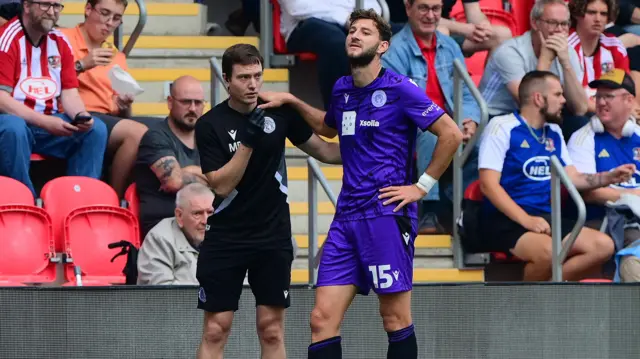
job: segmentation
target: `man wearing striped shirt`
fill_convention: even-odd
[[[9,21],[0,28],[0,114],[0,175],[11,177],[25,183],[36,196],[36,192],[29,177],[30,154],[35,153],[68,160],[67,175],[100,178],[107,137],[105,124],[92,118],[86,110],[77,90],[78,86],[71,48],[63,34],[53,28],[63,8],[59,0],[27,0],[22,3],[22,13]]]

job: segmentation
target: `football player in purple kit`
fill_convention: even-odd
[[[308,350],[308,359],[331,359],[342,358],[340,327],[345,313],[356,294],[368,294],[371,288],[378,296],[383,324],[389,339],[387,359],[417,359],[417,342],[411,315],[411,297],[413,270],[414,241],[417,234],[417,201],[426,194],[449,165],[456,150],[462,141],[462,133],[451,118],[427,97],[425,93],[408,78],[381,67],[380,57],[388,49],[391,33],[390,25],[372,10],[355,10],[350,17],[346,48],[352,75],[341,78],[335,84],[329,110],[325,113],[310,106],[289,94],[261,94],[269,102],[261,107],[271,107],[289,104],[298,111],[318,134],[332,138],[339,135],[344,174],[335,216],[323,249],[318,276],[315,306],[311,314],[312,343]],[[432,161],[417,183],[413,183],[413,165],[417,128],[434,133],[439,138]]]

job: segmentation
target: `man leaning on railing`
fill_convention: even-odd
[[[485,197],[484,207],[479,219],[480,234],[487,251],[511,252],[526,263],[524,274],[524,281],[548,281],[551,277],[552,252],[551,221],[551,192],[550,157],[555,155],[561,162],[570,179],[578,190],[588,190],[626,181],[632,176],[635,170],[635,165],[623,165],[608,171],[590,174],[579,173],[569,157],[560,127],[562,107],[565,103],[561,82],[555,74],[545,71],[533,71],[525,75],[519,86],[519,101],[522,105],[519,112],[493,118],[484,132],[480,148],[479,163],[481,189]],[[563,278],[573,281],[582,279],[591,274],[611,257],[614,249],[611,238],[595,230],[586,228],[581,230],[563,265]],[[572,230],[574,222],[563,218],[561,224],[562,238],[566,237]]]

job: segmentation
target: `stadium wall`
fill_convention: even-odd
[[[414,317],[419,343],[420,358],[454,359],[545,359],[550,358],[627,359],[640,357],[640,285],[572,284],[509,285],[479,284],[458,285],[424,285],[416,287],[413,295]],[[197,287],[125,287],[103,288],[78,287],[68,288],[0,288],[0,358],[97,358],[194,358],[202,327],[202,314],[197,308]],[[380,324],[376,297],[357,297],[346,317],[343,332],[343,357],[347,359],[373,359],[386,357],[387,337]],[[308,316],[314,302],[313,291],[304,286],[291,289],[292,305],[287,314],[285,339],[289,358],[304,359],[309,338]],[[255,334],[253,298],[249,289],[245,288],[224,358],[251,359],[259,357],[259,345]]]

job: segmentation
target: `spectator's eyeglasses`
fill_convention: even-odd
[[[195,107],[199,107],[204,106],[205,102],[204,100],[190,99],[183,99],[175,98],[174,96],[173,100],[177,101],[179,103],[183,106],[187,107],[192,105],[192,103]]]
[[[31,4],[34,4],[38,5],[40,10],[46,12],[51,8],[55,11],[53,12],[58,13],[62,11],[64,7],[64,5],[60,3],[48,2],[34,1],[30,1]]]
[[[553,29],[560,27],[561,28],[567,29],[570,27],[571,23],[570,21],[561,21],[551,20],[539,19],[539,21],[543,22]]]
[[[596,93],[595,98],[596,102],[597,101],[601,99],[608,103],[612,102],[615,97],[627,95],[626,93],[605,93],[607,94]]]
[[[113,13],[110,11],[106,9],[95,7],[92,8],[96,10],[100,18],[101,22],[106,23],[108,23],[110,19],[114,24],[118,24],[122,23],[123,19],[122,18],[122,14]]]
[[[426,14],[430,12],[431,10],[434,14],[438,15],[441,14],[443,6],[441,5],[430,6],[422,4],[418,6],[418,12],[422,14]]]

